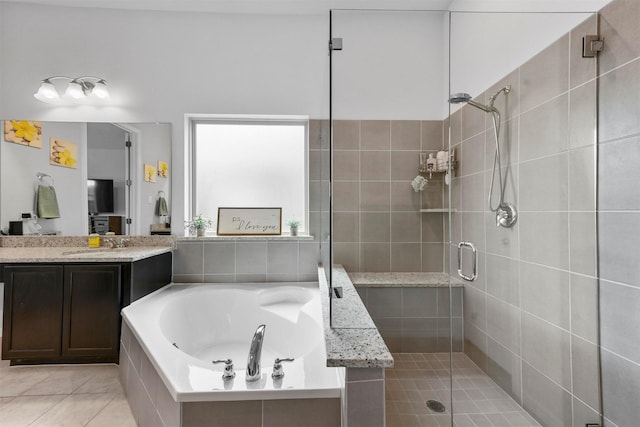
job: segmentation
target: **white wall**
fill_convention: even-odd
[[[334,11],[332,15],[332,36],[343,38],[343,50],[333,54],[333,83],[334,117],[341,119],[391,119],[418,120],[442,118],[442,85],[447,79],[441,64],[445,63],[443,38],[444,12],[392,12],[370,11]]]
[[[3,176],[1,193],[3,197],[0,209],[0,218],[2,218],[2,228],[8,227],[8,221],[21,220],[21,213],[34,212],[34,198],[37,172],[42,172],[51,176],[54,180],[60,215],[59,219],[39,219],[43,231],[58,231],[66,235],[87,235],[86,154],[86,126],[78,123],[44,123],[42,130],[42,148],[38,149],[3,141],[0,145],[0,168]],[[50,140],[51,136],[77,144],[77,168],[72,168],[50,165],[49,158]]]
[[[169,178],[156,177],[156,182],[154,183],[140,181],[138,201],[141,203],[138,208],[139,230],[136,234],[141,234],[145,235],[150,233],[150,225],[154,223],[159,223],[160,218],[155,215],[155,207],[159,191],[163,191],[168,205],[170,215],[172,215],[171,181],[176,179],[174,167],[174,163],[171,160],[171,125],[164,123],[155,124],[147,123],[143,124],[137,123],[133,125],[141,131],[142,143],[140,165],[145,163],[153,165],[157,168],[158,159],[169,163]],[[177,232],[183,231],[181,222],[175,226]],[[142,177],[143,171],[139,169],[138,176]]]

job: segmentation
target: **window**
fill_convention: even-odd
[[[282,207],[283,232],[287,232],[286,221],[293,218],[301,221],[300,232],[306,232],[308,205],[308,119],[299,117],[248,117],[215,116],[191,118],[192,180],[192,214],[201,213],[216,220],[219,207]]]

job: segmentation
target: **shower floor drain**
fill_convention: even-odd
[[[441,402],[434,400],[428,400],[426,403],[427,407],[432,411],[440,413],[445,412],[446,408],[445,407]]]

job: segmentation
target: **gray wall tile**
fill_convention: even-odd
[[[638,260],[637,242],[640,241],[640,212],[599,212],[599,234],[598,238],[600,249],[600,276],[605,279],[629,284],[640,287],[640,264]]]
[[[347,211],[356,212],[359,210],[360,202],[360,187],[358,181],[337,181],[333,183],[333,208],[334,212],[343,212]]]
[[[443,135],[443,121],[429,120],[431,121],[421,121],[421,150],[425,151],[430,150],[438,151],[444,148]]]
[[[360,122],[361,134],[361,141],[360,150],[390,150],[390,130],[391,122],[387,120],[364,120]]]
[[[348,149],[356,150],[360,148],[360,122],[352,120],[333,120],[333,146],[335,150]]]
[[[266,274],[267,254],[267,242],[265,241],[248,242],[238,241],[236,244],[236,274]]]
[[[396,272],[400,271],[403,272],[421,272],[422,263],[421,244],[419,243],[391,243],[390,248],[390,270]]]
[[[521,360],[519,356],[489,337],[488,342],[488,375],[504,390],[519,403],[522,404],[521,387]]]
[[[360,176],[360,158],[359,151],[334,150],[333,155],[333,176],[334,180],[359,180]]]
[[[391,211],[404,211],[417,212],[421,207],[421,194],[414,191],[411,187],[409,181],[404,182],[390,182],[390,205]]]
[[[267,272],[269,275],[280,274],[297,274],[298,266],[298,241],[287,242],[267,241]]]
[[[562,328],[569,329],[570,323],[570,275],[568,272],[528,263],[523,262],[520,264],[521,286],[521,305],[522,309]]]
[[[363,181],[379,180],[384,181],[388,181],[390,178],[390,151],[360,151],[361,172],[360,177]]]
[[[520,83],[521,87],[520,98],[520,104],[522,111],[526,111],[568,90],[569,84],[569,35],[567,34],[556,41],[542,51],[520,67]],[[547,71],[551,69],[555,70],[552,74]]]
[[[601,333],[601,345],[609,350],[640,364],[640,329],[629,325],[640,325],[640,288],[621,285],[601,280],[600,285]]]
[[[563,269],[569,269],[569,256],[568,213],[536,213],[522,212],[518,221],[520,228],[521,254],[522,259],[528,261]]]
[[[568,146],[568,95],[562,95],[538,107],[524,113],[520,117],[520,124],[519,157],[520,161],[526,161],[561,152],[566,150]],[[542,123],[546,124],[543,126],[539,125]]]
[[[504,301],[515,306],[519,306],[520,302],[520,283],[519,264],[517,260],[495,255],[487,254],[486,259],[486,282],[487,292],[497,299]]]
[[[204,243],[204,274],[231,274],[235,273],[235,242],[210,242],[208,241]]]
[[[402,288],[369,288],[367,295],[368,300],[368,304],[367,308],[372,317],[377,318],[387,318],[391,317],[400,318],[402,315]]]
[[[603,412],[605,417],[611,420],[618,426],[635,426],[640,418],[640,407],[637,402],[640,402],[640,366],[624,359],[606,350],[601,351],[602,363],[603,401]]]
[[[362,232],[361,239],[362,242],[390,242],[390,213],[363,213],[360,215]]]
[[[572,425],[572,404],[571,395],[554,383],[528,364],[524,363],[522,368],[523,384],[523,406],[537,421],[546,426],[568,426]]]
[[[391,122],[391,150],[420,150],[421,146],[421,122],[413,120],[395,120]]]
[[[600,405],[599,374],[598,354],[599,350],[597,346],[578,337],[572,335],[572,341],[571,345],[573,381],[572,386],[573,394],[591,407],[598,409]]]
[[[640,133],[640,61],[633,62],[600,77],[598,119],[599,117],[599,132],[598,136],[600,142],[607,141]]]
[[[182,425],[185,427],[196,427],[206,425],[217,424],[232,427],[262,427],[262,401],[213,402],[186,402],[182,404]]]
[[[459,155],[458,176],[464,176],[480,172],[484,170],[484,165],[481,159],[484,159],[485,149],[485,136],[484,132],[472,137],[472,138],[465,140],[457,151],[458,157]]]
[[[462,118],[462,140],[465,140],[478,134],[484,131],[486,128],[485,122],[489,119],[488,115],[484,112],[476,108],[466,104],[461,110]],[[485,92],[473,98],[476,101],[482,104],[486,104],[487,101],[485,97]]]
[[[390,272],[390,243],[360,243],[360,265],[361,271],[372,272]]]
[[[570,240],[569,244],[570,254],[570,269],[574,272],[588,275],[595,276],[596,272],[597,247],[596,224],[596,216],[595,212],[569,212],[569,218]]]
[[[371,211],[390,212],[390,182],[360,182],[360,211]]]
[[[422,272],[444,272],[444,267],[443,252],[444,248],[442,243],[422,243]]]
[[[421,221],[423,214],[418,212],[402,213],[395,212],[391,214],[390,220],[391,230],[390,232],[391,242],[415,242],[420,243],[421,239]]]
[[[420,160],[419,151],[399,151],[395,150],[391,152],[390,162],[391,160],[390,180],[402,180],[409,181],[413,180],[418,173]]]
[[[596,183],[595,174],[595,158],[594,146],[590,145],[579,149],[569,151],[569,209],[572,210],[592,211],[596,209],[595,202]]]
[[[583,37],[588,34],[597,34],[597,16],[593,14],[586,19],[571,30],[570,37],[569,62],[570,62],[570,87],[573,88],[595,78],[596,74],[597,61],[593,58],[582,58],[582,49]]]
[[[640,170],[637,166],[640,162],[640,136],[627,139],[603,144],[599,148],[599,174],[598,178],[599,210],[615,210],[640,209],[640,190],[637,185],[640,180]]]
[[[522,359],[537,370],[541,372],[566,389],[571,389],[570,350],[570,334],[563,330],[523,312],[522,317]]]
[[[488,336],[508,349],[515,354],[520,354],[521,350],[520,323],[520,311],[518,308],[490,297],[487,297],[486,306],[486,316],[487,322],[486,331]]]
[[[589,83],[574,89],[570,92],[569,133],[569,144],[570,148],[576,148],[586,146],[591,146],[596,143],[594,129],[596,125],[597,113],[597,101],[596,82],[593,81]]]
[[[347,422],[350,427],[366,427],[383,425],[385,417],[384,404],[385,394],[383,381],[371,381],[367,382],[355,382],[346,384],[346,394],[349,402],[347,410]]]
[[[597,342],[598,338],[598,318],[595,314],[599,311],[598,294],[598,282],[596,278],[573,274],[571,276],[571,323],[572,333],[592,342]]]
[[[402,317],[438,317],[438,292],[437,288],[402,288]]]
[[[611,2],[601,9],[600,14],[600,34],[607,39],[607,48],[599,57],[601,73],[605,72],[640,56],[640,47],[637,42],[640,38],[640,28],[636,25],[640,20],[640,4],[634,0],[617,0]]]
[[[203,274],[203,242],[177,242],[177,248],[174,253],[173,262],[173,275],[190,274]]]
[[[521,163],[519,166],[519,182],[520,188],[525,190],[520,193],[520,209],[524,211],[566,211],[568,208],[568,160],[566,152],[535,160]]]

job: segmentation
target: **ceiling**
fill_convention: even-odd
[[[230,13],[274,14],[307,14],[324,13],[330,9],[384,9],[407,10],[444,10],[467,11],[580,11],[596,11],[611,0],[0,0],[0,4],[7,2],[56,6],[168,11],[188,11]]]

